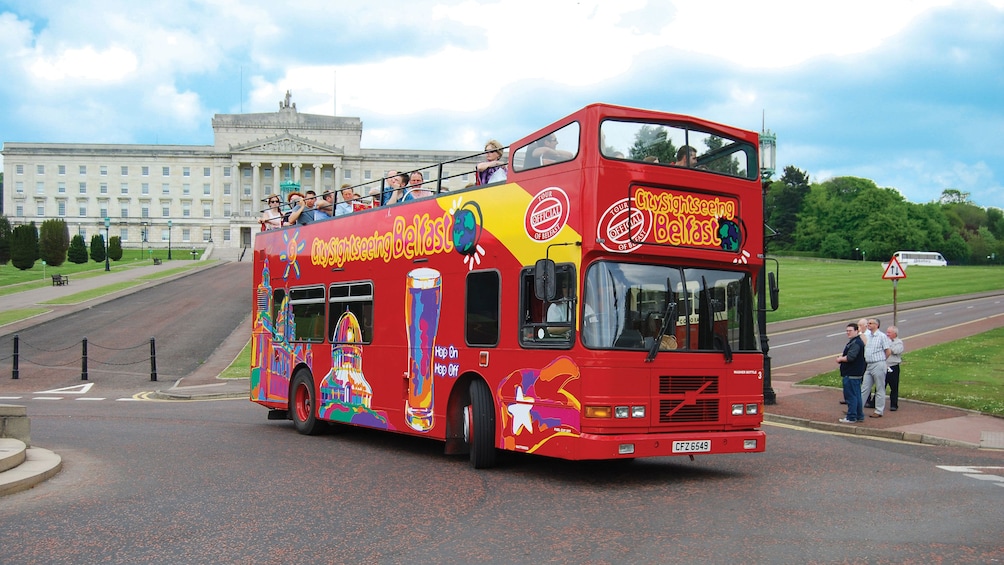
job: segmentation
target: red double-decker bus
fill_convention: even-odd
[[[763,266],[763,222],[756,133],[680,115],[594,103],[510,145],[506,180],[445,192],[441,178],[428,181],[431,197],[363,210],[325,221],[262,232],[254,242],[254,315],[251,400],[272,409],[270,419],[290,418],[300,433],[313,434],[329,423],[357,425],[444,440],[447,454],[469,453],[474,468],[492,467],[500,449],[575,460],[597,460],[682,455],[763,452],[765,440],[762,424],[764,356],[758,348],[755,284]]]

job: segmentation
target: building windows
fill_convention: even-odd
[[[58,165],[58,174],[61,175],[65,175],[66,173],[66,166],[64,165]]]
[[[23,175],[24,173],[24,165],[22,164],[17,164],[15,167],[15,173],[19,175]]]
[[[271,168],[267,168],[263,170],[264,175],[263,173],[264,178],[269,179],[273,178],[272,177],[272,170]]]
[[[170,167],[168,166],[163,166],[162,169],[162,176],[170,176]]]
[[[364,170],[364,174],[363,177],[365,181],[368,181],[372,179],[372,177],[371,170]]]
[[[36,193],[39,194],[45,194],[45,189],[44,182],[42,181],[37,181],[36,184]]]
[[[251,184],[245,184],[243,187],[243,196],[245,197],[249,197],[251,196],[252,186]]]
[[[65,194],[66,192],[66,184],[64,181],[60,181],[57,185],[57,192],[60,194]]]
[[[36,215],[40,217],[44,217],[45,216],[45,212],[44,203],[37,203],[37,206]]]
[[[186,195],[190,195],[190,184],[188,183],[184,183],[183,185],[183,189],[182,194],[188,196]]]
[[[251,178],[252,174],[252,169],[250,168],[244,168],[243,170],[243,174],[244,178]]]
[[[203,203],[203,217],[206,218],[210,218],[211,216],[211,204],[209,203]]]
[[[79,194],[86,194],[87,190],[87,183],[85,182],[80,182],[79,185]]]
[[[86,165],[80,165],[79,168],[79,174],[82,175],[86,175],[87,173],[87,169]]]
[[[303,178],[308,179],[314,178],[313,177],[313,173],[312,169],[304,169],[302,172]]]
[[[210,177],[211,175],[211,168],[209,167],[204,167],[203,172],[203,176],[206,177]]]
[[[44,175],[45,173],[45,166],[41,164],[37,165],[37,174],[40,175]]]
[[[185,228],[183,229],[182,230],[182,241],[185,242],[190,242],[191,240],[190,232],[191,232],[190,228]]]
[[[182,202],[182,216],[185,217],[191,217],[191,203],[189,202]]]
[[[170,238],[170,228],[162,228],[161,233],[161,241],[166,242],[168,242]]]
[[[108,172],[108,169],[106,165],[101,165],[99,169],[99,174],[102,176],[107,176]]]
[[[204,183],[203,186],[203,195],[208,196],[212,195],[211,194],[211,187],[210,183]]]
[[[83,204],[82,203],[79,207],[79,216],[82,217],[86,217],[87,215],[87,206]]]
[[[100,183],[99,186],[99,193],[102,194],[107,194],[108,192],[108,188],[107,183]]]
[[[190,167],[183,167],[183,177],[190,177],[191,175]]]
[[[223,213],[224,217],[230,217],[232,213],[232,207],[230,203],[224,203],[223,206]]]
[[[211,233],[211,229],[209,228],[203,228],[202,233],[202,240],[204,243],[208,243],[212,238]]]
[[[231,231],[228,227],[223,230],[223,239],[226,243],[227,242],[231,241]]]
[[[104,218],[108,217],[108,211],[106,205],[107,204],[103,204],[99,206],[99,217]]]
[[[128,228],[120,228],[120,241],[124,242],[128,241]]]
[[[352,176],[351,171],[350,169],[344,169],[343,174],[343,179],[346,180],[351,180]]]
[[[224,183],[223,186],[223,193],[226,197],[231,195],[231,183]]]
[[[121,210],[121,217],[124,218],[128,218],[129,214],[128,213],[128,207],[126,206],[122,206],[120,212]]]
[[[171,194],[170,193],[170,187],[169,183],[162,183],[162,194],[167,195]]]
[[[162,204],[162,217],[169,217],[170,215],[170,206],[167,204]]]
[[[141,169],[141,175],[145,177],[145,176],[149,176],[149,166],[142,166]]]
[[[24,209],[23,205],[19,204],[15,206],[15,215],[18,217],[24,217]]]
[[[141,217],[144,218],[149,218],[149,206],[145,205],[141,207]]]
[[[231,177],[231,167],[229,166],[224,166],[223,169],[223,176],[227,178]]]
[[[327,170],[323,171],[323,178],[326,180],[330,180],[333,178],[332,171],[333,170]]]
[[[244,217],[251,217],[252,213],[251,212],[251,204],[249,203],[243,203],[242,206],[242,213]]]
[[[129,167],[125,165],[121,166],[121,175],[124,176],[128,176],[129,172]]]
[[[149,183],[145,182],[141,184],[141,194],[145,195],[149,195],[150,192]]]
[[[66,202],[64,201],[60,201],[57,204],[58,214],[61,218],[66,216]]]
[[[22,181],[16,181],[15,184],[15,189],[16,193],[23,194],[24,190],[24,182]]]
[[[121,194],[126,196],[129,192],[129,188],[128,183],[121,183],[120,188]]]

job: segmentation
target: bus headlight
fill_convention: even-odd
[[[758,412],[758,404],[754,403],[750,404],[746,404],[746,414],[749,415],[756,415]]]
[[[619,419],[628,418],[629,416],[629,406],[616,406],[614,409],[614,417]]]
[[[738,416],[743,415],[743,411],[744,407],[743,404],[731,404],[731,414],[734,416]]]
[[[646,414],[645,406],[632,406],[631,410],[631,414],[632,418],[644,418]]]
[[[743,445],[744,449],[751,450],[753,450],[757,448],[757,440],[753,439],[745,439]]]

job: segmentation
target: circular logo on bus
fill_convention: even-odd
[[[640,242],[647,238],[652,228],[653,222],[651,212],[643,211],[631,206],[633,198],[626,198],[616,202],[606,209],[600,217],[597,228],[597,238],[605,249],[612,252],[629,253],[640,247]]]
[[[557,187],[550,187],[538,193],[528,205],[525,213],[524,224],[527,235],[532,239],[539,242],[547,241],[556,236],[567,223],[570,215],[570,205],[568,196],[563,190]]]

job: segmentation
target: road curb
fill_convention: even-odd
[[[852,424],[821,422],[801,418],[765,413],[764,422],[776,423],[801,428],[869,437],[930,445],[979,449],[981,445],[972,443],[933,436],[927,434],[870,428]]]

